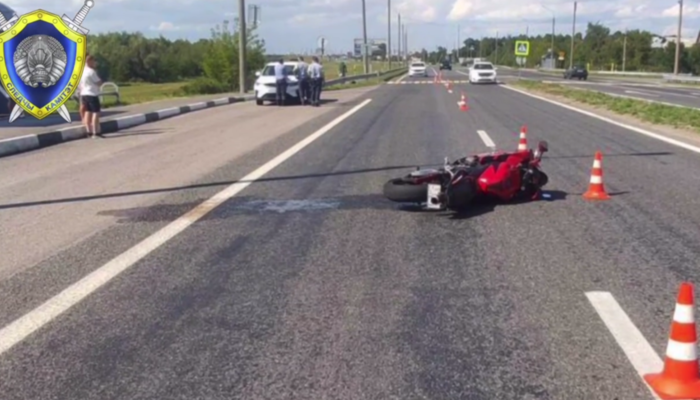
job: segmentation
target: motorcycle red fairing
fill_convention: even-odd
[[[489,165],[479,176],[477,180],[477,187],[482,194],[493,196],[506,201],[512,199],[520,190],[522,186],[522,176],[519,172],[521,166],[530,164],[532,160],[532,155],[530,151],[526,151],[509,154],[507,153],[500,154],[489,162],[496,162],[496,164]]]

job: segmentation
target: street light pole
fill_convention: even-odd
[[[622,67],[622,71],[625,72],[626,70],[626,62],[627,42],[627,28],[625,31],[623,43],[623,48]]]
[[[386,53],[388,58],[389,65],[388,66],[388,67],[390,71],[392,66],[391,49],[391,0],[387,0],[387,4],[388,24],[388,40]]]
[[[363,26],[363,41],[364,45],[363,54],[364,74],[369,74],[369,63],[367,43],[367,37],[366,14],[366,4],[365,0],[362,0],[362,4]]]
[[[570,69],[573,68],[574,52],[574,41],[575,37],[576,19],[577,3],[575,0],[574,5],[573,19],[572,28],[571,49],[570,59],[569,66]]]
[[[543,5],[540,5],[544,8],[552,13],[552,23],[551,44],[551,52],[552,68],[556,68],[555,49],[554,49],[555,27],[555,19],[556,19],[554,11]]]
[[[239,89],[242,94],[246,93],[246,43],[247,45],[246,31],[245,0],[239,0],[239,22],[238,20],[239,26]]]
[[[675,51],[674,72],[676,76],[679,72],[680,50],[681,45],[682,33],[682,22],[683,4],[683,0],[678,0],[679,8],[678,22],[677,31],[677,38]]]
[[[397,28],[398,32],[397,37],[398,42],[397,49],[397,60],[400,66],[401,57],[402,41],[402,33],[401,16],[402,15],[398,14],[398,24]]]

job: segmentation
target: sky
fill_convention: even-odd
[[[519,0],[391,0],[391,34],[394,52],[398,34],[397,15],[400,14],[408,33],[409,50],[434,49],[438,46],[453,48],[459,38],[515,34],[528,32],[532,35],[551,33],[553,15],[556,33],[571,34],[573,18],[574,1],[550,0],[527,2]],[[354,39],[363,38],[362,11],[362,0],[246,0],[247,5],[257,5],[260,11],[258,33],[265,40],[268,53],[295,53],[314,52],[320,37],[326,38],[328,52],[352,52]],[[140,31],[149,36],[162,35],[171,39],[182,38],[192,40],[210,37],[212,27],[224,20],[234,20],[238,14],[238,0],[95,0],[95,5],[83,24],[93,33],[116,31]],[[679,5],[676,0],[582,0],[577,3],[576,31],[584,31],[588,22],[600,22],[614,30],[645,29],[660,35],[676,35]],[[41,8],[59,15],[66,14],[73,18],[85,0],[0,0],[20,14]],[[388,0],[366,0],[366,21],[368,38],[386,39],[388,34]],[[700,28],[700,1],[685,0],[682,37],[684,42],[693,43]]]

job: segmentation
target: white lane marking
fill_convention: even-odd
[[[623,92],[630,94],[634,94],[652,97],[659,97],[658,95],[646,92],[636,91],[630,90],[626,90]]]
[[[397,83],[399,83],[403,81],[407,76],[408,78],[408,73],[405,74],[396,80]]]
[[[367,99],[359,104],[246,176],[239,181],[227,187],[182,216],[91,273],[39,306],[0,330],[0,355],[38,330],[94,292],[124,271],[180,233],[223,203],[237,195],[252,183],[265,175],[370,103],[372,99]]]
[[[694,146],[684,142],[655,133],[610,119],[591,112],[587,111],[565,104],[517,89],[506,85],[500,85],[498,86],[543,101],[562,107],[605,122],[647,136],[700,154],[700,147]]]
[[[495,148],[496,146],[494,142],[485,130],[477,130],[477,133],[484,143],[486,147],[491,148]]]
[[[660,399],[642,377],[647,374],[661,372],[664,366],[662,360],[641,333],[615,299],[610,292],[597,292],[586,292],[586,296],[600,317],[639,375],[642,379],[642,381],[649,390],[654,400]]]

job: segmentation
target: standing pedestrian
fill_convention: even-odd
[[[303,57],[298,57],[298,63],[295,70],[297,77],[299,81],[299,92],[300,100],[302,105],[306,104],[309,100],[310,96],[309,95],[310,90],[309,90],[308,67]]]
[[[88,55],[86,59],[86,64],[81,78],[80,87],[80,96],[81,102],[85,107],[85,112],[83,120],[89,137],[95,138],[96,136],[101,134],[99,116],[101,110],[101,106],[99,97],[101,89],[102,82],[95,69],[97,64],[95,59],[92,55]]]
[[[308,69],[310,79],[312,96],[311,97],[311,104],[316,107],[320,106],[320,94],[322,89],[324,76],[321,64],[320,66],[318,57],[315,56],[311,59],[313,60],[311,64]]]
[[[275,64],[274,69],[275,76],[276,82],[276,101],[278,106],[283,106],[286,100],[287,78],[287,73],[285,69],[284,60],[279,58],[278,64]]]

